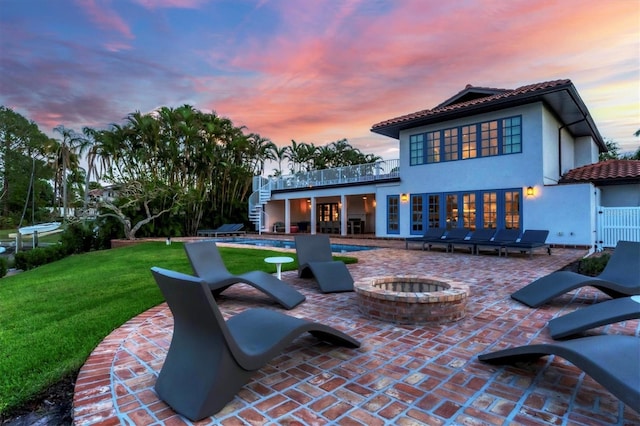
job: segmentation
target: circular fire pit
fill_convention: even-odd
[[[462,319],[465,315],[466,306],[468,295],[468,287],[461,282],[431,277],[411,276],[393,276],[389,277],[377,277],[369,278],[358,281],[354,285],[358,306],[361,313],[369,318],[403,324],[445,323]]]

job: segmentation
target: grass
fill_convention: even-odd
[[[78,372],[93,349],[112,331],[133,317],[162,302],[163,298],[149,271],[152,265],[187,273],[193,273],[180,242],[168,246],[163,243],[148,242],[118,249],[99,251],[73,256],[0,280],[0,417],[22,406],[53,384]],[[235,274],[252,270],[260,270],[275,273],[275,265],[265,264],[264,257],[283,254],[270,250],[225,248],[220,246],[220,252],[229,270]],[[297,262],[283,265],[282,270],[297,269]],[[337,257],[347,263],[356,262],[355,258]]]

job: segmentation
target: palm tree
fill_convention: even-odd
[[[53,130],[63,136],[61,141],[56,140],[50,145],[49,152],[54,156],[53,161],[56,172],[56,185],[59,191],[62,186],[63,221],[66,221],[68,210],[68,196],[67,191],[68,187],[67,178],[67,170],[76,170],[79,165],[78,157],[76,152],[80,139],[73,129],[69,129],[62,125],[58,125]]]
[[[278,163],[278,168],[275,173],[276,176],[282,176],[282,162],[288,158],[289,149],[287,146],[279,147],[274,144],[271,148],[272,152],[271,158]]]

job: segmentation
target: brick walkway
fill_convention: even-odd
[[[283,353],[255,374],[253,378],[223,410],[197,425],[459,425],[496,425],[511,424],[534,425],[581,425],[640,424],[640,415],[620,402],[589,377],[561,358],[551,357],[518,366],[491,366],[477,361],[477,354],[506,347],[551,340],[544,326],[549,319],[607,297],[588,287],[557,299],[553,303],[537,309],[531,309],[510,299],[509,294],[536,278],[558,269],[585,254],[583,250],[555,249],[552,256],[540,253],[532,259],[516,256],[501,258],[487,254],[476,256],[438,251],[403,250],[404,243],[375,241],[391,248],[349,253],[359,259],[359,263],[348,266],[354,278],[399,274],[423,274],[466,281],[471,291],[466,317],[458,322],[442,325],[402,326],[366,319],[357,311],[354,293],[320,294],[313,280],[299,280],[295,271],[283,272],[283,279],[308,296],[305,302],[286,314],[323,322],[348,333],[362,342],[361,348],[355,350],[335,347],[319,342],[309,335],[299,338]],[[79,374],[74,395],[74,417],[76,425],[190,425],[155,396],[153,387],[171,339],[172,319],[169,309],[163,303],[134,318],[112,333],[94,350]],[[280,308],[250,286],[234,285],[218,301],[223,314],[230,316],[254,306]],[[640,335],[638,320],[591,331]]]

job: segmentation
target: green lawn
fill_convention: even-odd
[[[168,246],[163,243],[148,242],[132,246],[77,255],[16,275],[0,279],[0,415],[5,414],[34,398],[49,386],[69,375],[76,374],[90,353],[109,333],[134,316],[162,302],[163,298],[149,271],[152,265],[187,273],[193,273],[181,243],[174,243]],[[264,257],[283,254],[272,250],[240,249],[219,247],[227,268],[234,274],[258,269],[274,274],[275,266],[264,263]],[[283,270],[297,269],[297,262],[283,265]],[[347,263],[356,262],[354,258],[339,257]]]

